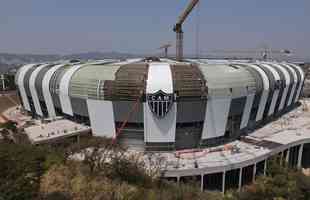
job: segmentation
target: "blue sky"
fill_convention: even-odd
[[[178,16],[185,7],[189,1],[184,0],[67,0],[0,0],[0,52],[50,54],[48,53],[66,54],[90,51],[116,51],[136,53],[155,53],[157,47],[166,42],[175,42],[175,36],[172,27]],[[196,32],[197,22],[199,22],[199,47],[202,52],[219,49],[237,50],[248,49],[255,49],[267,45],[275,49],[291,49],[298,57],[310,57],[310,0],[201,0],[199,11],[195,10],[184,25],[185,39],[185,53],[194,53],[196,48]]]

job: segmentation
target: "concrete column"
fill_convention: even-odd
[[[289,161],[290,149],[289,147],[287,151],[286,159],[287,165]]]
[[[77,137],[77,144],[80,145],[80,134],[78,134]]]
[[[239,182],[238,189],[240,192],[242,185],[242,172],[243,168],[240,168],[239,173]]]
[[[201,174],[201,184],[200,188],[201,186],[201,191],[205,190],[204,189],[204,174]]]
[[[264,176],[266,176],[267,164],[267,160],[266,158],[264,165]]]
[[[302,168],[302,157],[304,144],[301,144],[300,147],[298,157],[298,162],[297,166],[299,169]]]
[[[181,183],[180,182],[180,177],[178,175],[177,180],[177,184]]]
[[[282,150],[280,158],[280,164],[282,167],[283,161],[283,156],[284,152]]]
[[[256,163],[254,163],[253,172],[253,178],[252,182],[255,182],[256,176]]]
[[[226,171],[224,171],[222,177],[223,175],[222,180],[222,193],[225,193],[225,183],[226,175]]]

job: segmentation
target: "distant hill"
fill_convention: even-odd
[[[0,62],[0,74],[3,73],[5,73],[11,70],[11,69],[15,69],[19,67],[19,65],[11,64],[10,65],[3,63]]]
[[[130,54],[126,53],[114,52],[89,52],[85,53],[75,54],[68,55],[61,57],[64,59],[77,59],[86,60],[90,60],[107,59],[118,59],[131,58],[138,57],[138,55]]]
[[[44,55],[26,54],[14,54],[4,53],[0,53],[0,63],[6,64],[9,65],[18,65],[27,63],[42,62],[58,60],[62,57],[58,55]]]
[[[87,52],[85,53],[80,53],[68,55],[52,55],[54,54],[49,55],[27,54],[16,54],[4,53],[0,53],[0,73],[2,72],[6,72],[11,69],[17,68],[24,64],[29,63],[38,63],[51,61],[64,60],[78,59],[83,60],[87,60],[110,59],[123,59],[127,58],[146,57],[146,55],[131,54],[127,53],[113,52]],[[285,60],[294,62],[299,61],[310,62],[310,59],[284,58],[279,60]],[[205,57],[212,58],[222,58],[225,56],[221,55],[223,56],[217,55],[219,56],[207,56]],[[194,57],[196,56],[192,56],[188,55],[188,57]]]
[[[45,55],[25,54],[14,54],[4,53],[0,53],[0,73],[7,72],[12,69],[14,69],[18,68],[22,65],[28,63],[33,63],[42,62],[53,61],[61,59],[62,56],[56,55]]]
[[[76,59],[85,60],[106,59],[108,58],[113,59],[121,59],[128,58],[139,57],[139,55],[130,54],[126,53],[114,52],[86,52],[88,53],[83,53],[67,55],[48,55],[26,54],[18,54],[0,53],[0,72],[6,72],[11,69],[17,68],[24,64],[30,63],[51,62],[49,61],[66,60]]]

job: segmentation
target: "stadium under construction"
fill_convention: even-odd
[[[94,135],[109,137],[117,137],[122,142],[132,147],[154,151],[160,151],[188,149],[213,146],[233,140],[246,133],[274,117],[279,116],[291,108],[297,103],[303,86],[304,74],[299,66],[286,63],[243,63],[207,64],[202,61],[178,62],[171,60],[159,60],[155,62],[141,59],[122,62],[99,61],[95,62],[58,64],[32,64],[22,67],[17,74],[16,81],[24,108],[34,116],[52,118],[58,116],[62,116],[91,126]]]
[[[82,125],[79,131],[92,129],[92,135],[113,138],[118,142],[129,147],[128,153],[154,154],[166,160],[162,170],[163,177],[170,180],[186,182],[192,180],[200,183],[201,189],[225,191],[234,188],[239,188],[254,181],[257,176],[265,174],[269,158],[278,155],[292,167],[310,168],[310,136],[308,132],[310,124],[305,122],[309,119],[310,115],[302,110],[299,101],[305,80],[305,75],[301,67],[292,63],[268,61],[264,54],[265,61],[236,60],[183,59],[183,31],[182,26],[188,16],[200,0],[191,0],[189,5],[179,18],[174,27],[176,34],[176,59],[154,57],[122,60],[75,61],[33,64],[25,65],[18,70],[15,81],[23,109],[35,118],[44,119],[56,119],[61,117],[74,122],[71,127],[77,128],[75,123]],[[43,131],[55,139],[61,130],[52,128],[56,133],[50,133],[48,127]],[[162,47],[168,56],[169,44]],[[287,123],[278,123],[284,119],[289,119]],[[36,127],[34,137],[41,128]],[[44,140],[43,136],[39,134],[40,140]]]
[[[302,157],[298,154],[305,148],[307,152],[310,145],[302,146],[306,140],[296,146],[296,141],[283,145],[279,142],[251,140],[251,134],[256,133],[255,128],[265,125],[297,107],[304,81],[304,73],[299,66],[292,63],[236,61],[226,61],[216,62],[204,59],[193,59],[180,62],[170,59],[146,58],[148,59],[131,59],[123,61],[107,60],[97,61],[33,64],[29,64],[20,68],[16,76],[16,83],[23,108],[35,118],[55,118],[61,116],[68,119],[91,127],[93,135],[112,138],[136,151],[149,152],[156,152],[166,157],[168,162],[174,163],[171,169],[165,171],[165,177],[177,180],[200,177],[202,184],[202,188],[224,190],[231,187],[242,185],[238,177],[248,176],[251,180],[257,172],[264,173],[266,159],[279,151],[291,152],[289,157],[296,166],[301,164]],[[245,148],[251,156],[249,160],[237,154],[235,158],[233,154],[220,161],[215,161],[223,156],[215,154],[227,151],[234,152],[239,149]],[[203,159],[202,163],[217,164],[212,167],[203,167],[198,159]],[[284,141],[289,141],[290,136],[286,136]],[[233,182],[226,183],[227,179]],[[184,164],[180,166],[183,159]]]

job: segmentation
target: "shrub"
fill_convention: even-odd
[[[50,162],[48,157],[53,156],[53,152],[49,152],[44,149],[28,145],[19,145],[7,143],[1,143],[0,146],[0,198],[7,200],[14,199],[32,199],[36,198],[39,194],[39,188],[41,176],[43,175],[50,165],[45,164],[46,161]],[[56,159],[56,155],[54,158]]]
[[[9,121],[3,124],[0,124],[0,128],[2,128],[10,130],[14,132],[18,131],[17,130],[17,126],[16,128],[17,123],[12,121]]]
[[[0,145],[0,197],[6,200],[15,199],[31,199],[38,195],[38,190],[41,176],[43,172],[42,163],[44,160],[44,155],[41,151],[30,146],[20,146],[12,144],[4,144],[6,143]]]
[[[52,196],[56,194],[61,196],[70,197],[75,200],[99,200],[103,199],[108,200],[112,200],[116,199],[121,200],[159,200],[157,199],[173,200],[177,199],[184,200],[199,200],[209,199],[216,200],[222,200],[222,193],[201,192],[196,186],[190,185],[178,185],[174,183],[164,182],[160,185],[155,184],[150,187],[146,187],[128,184],[127,182],[110,179],[99,174],[96,176],[91,175],[83,172],[82,168],[83,164],[79,164],[75,162],[61,166],[60,165],[52,167],[42,178],[41,190],[42,194],[46,197]]]
[[[310,195],[310,177],[307,177],[299,171],[295,169],[291,169],[285,164],[280,165],[277,159],[273,159],[268,163],[267,176],[263,176],[258,178],[255,183],[249,186],[245,187],[243,191],[239,193],[235,193],[235,198],[242,200],[253,200],[268,199],[272,200],[277,199],[285,199],[304,200],[309,199]]]

